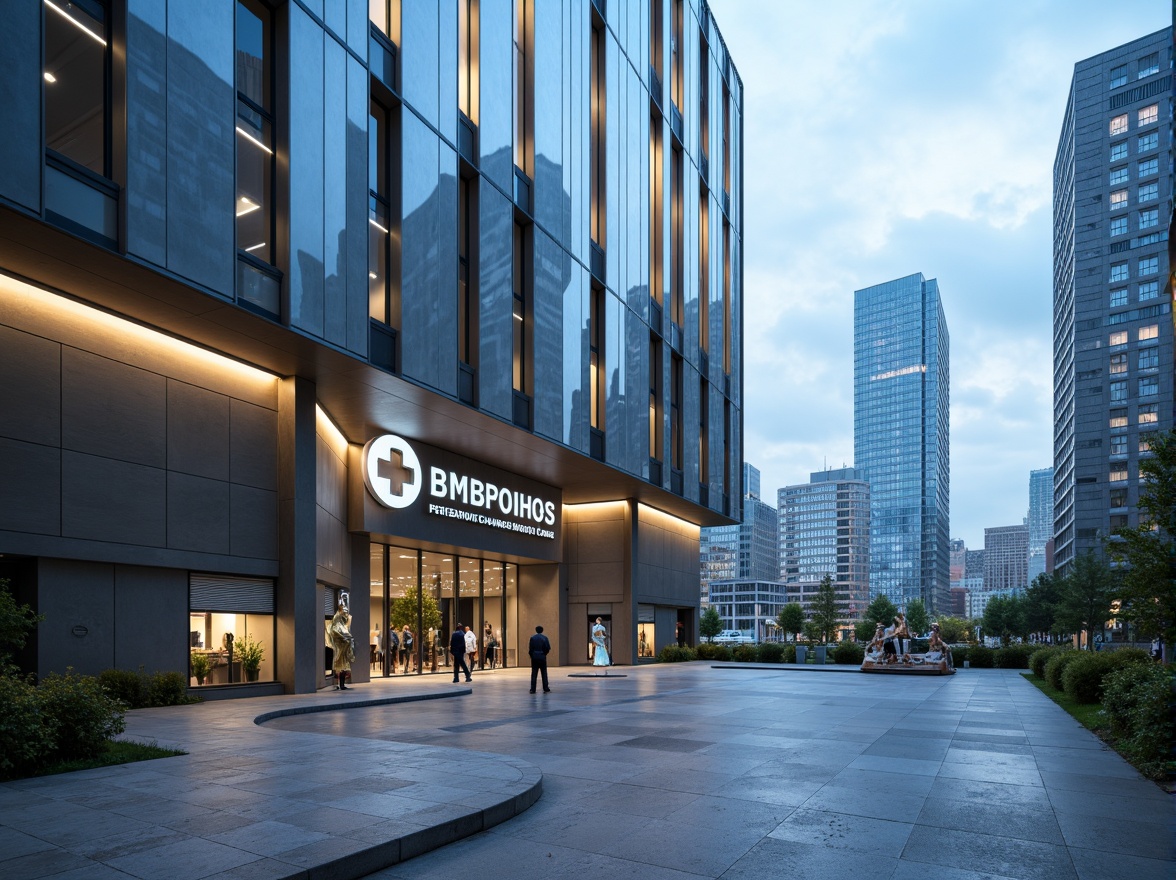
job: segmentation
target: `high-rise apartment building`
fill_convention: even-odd
[[[985,528],[985,545],[983,587],[984,592],[1024,590],[1029,585],[1028,574],[1028,559],[1029,525],[1024,524],[1012,526]]]
[[[742,454],[742,84],[705,1],[615,3],[190,0],[41,0],[6,5],[0,49],[0,575],[45,618],[23,663],[32,670],[188,669],[192,651],[208,655],[214,683],[241,683],[231,646],[248,637],[265,649],[256,692],[311,692],[326,682],[323,621],[345,602],[364,659],[352,671],[357,682],[390,673],[382,638],[392,624],[415,631],[413,671],[444,671],[446,637],[458,622],[493,631],[506,666],[518,664],[536,622],[545,624],[560,663],[584,663],[590,618],[606,617],[618,663],[697,632],[699,528],[737,521]]]
[[[797,601],[808,607],[825,575],[831,577],[847,623],[860,619],[870,601],[870,487],[853,467],[811,473],[809,483],[784,487],[777,492],[779,524],[779,580],[785,583]]]
[[[949,597],[949,337],[937,282],[920,273],[856,291],[854,334],[854,431],[855,467],[871,488],[870,595],[885,595],[898,606],[919,598],[931,612],[948,607]]]
[[[1076,556],[1099,546],[1101,539],[1120,527],[1138,524],[1139,463],[1148,453],[1149,437],[1173,425],[1173,330],[1170,298],[1167,226],[1171,213],[1172,31],[1170,27],[1075,64],[1054,165],[1054,551],[1056,568],[1064,573]]]
[[[1036,577],[1047,572],[1046,547],[1053,534],[1053,510],[1054,472],[1053,467],[1030,471],[1029,489],[1028,534],[1028,582],[1031,586]]]
[[[716,580],[763,582],[775,581],[779,572],[778,563],[777,510],[760,498],[760,471],[745,461],[742,468],[742,520],[739,524],[702,528],[700,540],[700,570],[703,606],[709,605],[709,584]]]
[[[952,539],[949,543],[949,581],[953,586],[964,577],[966,555],[967,549],[965,543],[962,539]]]

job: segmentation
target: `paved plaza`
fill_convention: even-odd
[[[132,712],[128,733],[188,748],[189,756],[0,786],[0,877],[116,878],[291,877],[480,878],[675,878],[845,877],[952,880],[987,877],[1170,880],[1176,876],[1176,816],[1172,797],[1138,774],[1013,670],[962,670],[953,677],[913,679],[816,668],[714,666],[697,663],[615,670],[625,677],[581,678],[553,669],[552,694],[530,695],[523,670],[475,674],[473,685],[452,685],[446,676],[400,679],[334,692]],[[308,711],[255,725],[260,714]],[[347,702],[346,711],[319,711]]]

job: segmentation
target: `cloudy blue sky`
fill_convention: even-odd
[[[763,498],[774,505],[779,486],[807,482],[811,471],[853,463],[853,290],[918,272],[938,280],[951,339],[951,535],[982,548],[985,527],[1018,524],[1027,513],[1029,470],[1052,465],[1052,206],[1052,165],[1074,63],[1171,24],[1171,6],[1162,0],[1101,2],[1046,0],[822,0],[709,0],[745,87],[745,460],[761,469]]]

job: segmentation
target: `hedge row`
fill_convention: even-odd
[[[199,697],[190,697],[187,693],[188,680],[179,672],[157,672],[149,676],[141,668],[138,672],[116,669],[109,669],[99,673],[98,680],[104,689],[130,709],[157,707],[187,704],[200,701]]]
[[[790,644],[769,642],[760,644],[746,644],[733,647],[704,642],[693,648],[670,645],[663,648],[658,655],[658,662],[681,662],[693,660],[771,663],[796,663],[796,645]],[[839,642],[830,652],[835,664],[859,665],[864,658],[864,646],[851,640]]]

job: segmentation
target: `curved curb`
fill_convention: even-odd
[[[298,715],[358,708],[441,699],[471,694],[473,689],[464,688],[441,693],[417,694],[394,697],[359,699],[351,701],[290,707],[261,714],[254,718],[253,723],[259,726],[278,718]]]

